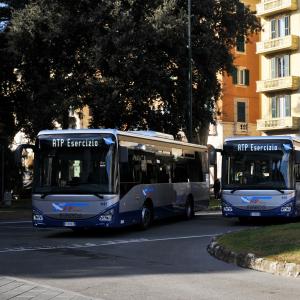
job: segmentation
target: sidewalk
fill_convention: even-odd
[[[31,200],[27,199],[28,200],[17,200],[13,201],[11,206],[4,206],[0,204],[0,222],[3,221],[27,221],[31,220],[32,214],[31,204]]]
[[[12,277],[0,277],[0,300],[6,300],[10,299],[15,300],[73,300],[100,300],[99,298],[87,297],[80,294],[55,288],[48,286],[44,285],[40,285],[33,282]]]

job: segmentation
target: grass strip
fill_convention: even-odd
[[[222,236],[217,239],[218,243],[229,249],[238,253],[252,253],[259,257],[263,257],[267,259],[283,262],[294,263],[300,264],[300,223],[290,223],[290,224],[266,226],[261,228],[249,229],[227,234]]]

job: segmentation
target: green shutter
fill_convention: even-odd
[[[249,79],[250,74],[248,69],[245,69],[245,85],[249,86],[249,82],[250,78]]]
[[[238,52],[245,52],[245,40],[244,36],[238,36],[236,42],[236,48]]]
[[[237,69],[238,68],[234,67],[233,66],[232,73],[233,84],[237,84]]]

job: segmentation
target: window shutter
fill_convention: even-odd
[[[244,36],[238,36],[237,39],[236,43],[237,42],[236,48],[238,52],[245,52],[245,40]]]
[[[245,85],[249,86],[250,74],[250,73],[248,69],[245,69]]]
[[[289,25],[289,18],[290,20],[289,16],[285,16],[284,20],[285,18],[284,24],[285,22],[285,36],[289,35],[290,34]]]
[[[272,39],[276,38],[276,21],[277,20],[273,19],[271,21],[271,37]]]
[[[290,68],[290,61],[289,63],[290,58],[289,55],[284,55],[282,58],[283,69],[282,76],[289,76],[290,74],[290,70],[289,72]]]
[[[285,117],[290,117],[291,115],[291,97],[290,95],[286,95],[285,98]]]
[[[237,69],[238,68],[234,67],[233,66],[232,73],[233,84],[237,84]]]
[[[275,68],[276,64],[276,57],[273,57],[271,60],[271,78],[276,78],[276,66]]]
[[[272,118],[276,118],[277,116],[276,101],[276,97],[272,97],[271,100],[272,114]]]

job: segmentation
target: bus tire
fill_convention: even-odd
[[[81,234],[85,233],[87,230],[85,227],[75,227],[70,229],[72,230],[72,231],[76,233]]]
[[[141,213],[141,221],[140,226],[139,226],[141,230],[145,230],[149,228],[151,226],[153,219],[153,210],[150,204],[149,203],[145,203],[142,208]]]
[[[185,214],[184,216],[186,220],[189,220],[193,218],[194,216],[194,209],[193,200],[190,198],[188,198],[185,205]]]
[[[238,217],[239,223],[242,225],[246,225],[250,222],[250,218],[248,217]]]

